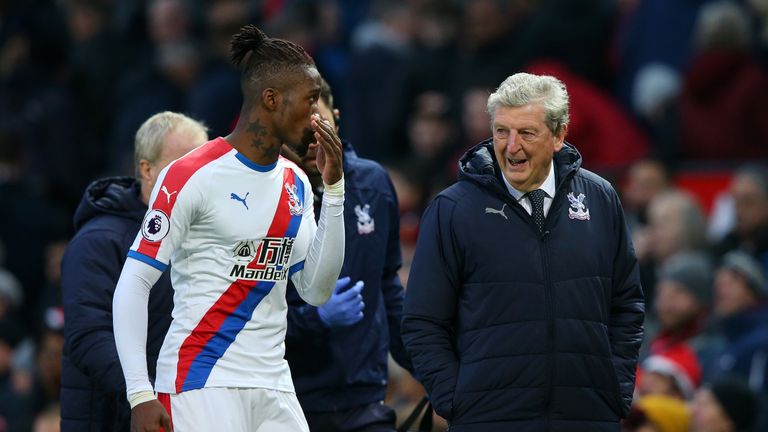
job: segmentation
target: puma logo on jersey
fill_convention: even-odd
[[[508,220],[508,218],[505,213],[504,211],[507,204],[505,202],[501,208],[502,209],[496,209],[488,207],[485,208],[485,213],[488,214],[498,214]]]
[[[167,199],[167,203],[170,204],[171,197],[175,194],[179,193],[178,192],[178,191],[169,192],[165,185],[164,184],[161,188],[161,191],[166,194]]]
[[[231,193],[229,197],[233,200],[239,201],[240,202],[245,206],[246,210],[249,210],[249,208],[246,201],[248,197],[249,193],[248,191],[245,196],[244,198],[239,197],[236,193]]]

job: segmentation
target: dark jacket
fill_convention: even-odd
[[[711,381],[723,376],[734,375],[739,376],[749,383],[752,390],[768,396],[768,306],[763,305],[753,309],[747,310],[722,319],[719,323],[716,342],[717,349],[713,354],[711,361],[705,363],[704,380]]]
[[[309,412],[325,412],[345,410],[384,400],[388,378],[387,356],[390,351],[399,364],[410,370],[411,366],[400,339],[400,324],[404,291],[397,272],[401,265],[398,203],[393,186],[386,171],[376,162],[357,157],[351,146],[345,142],[344,149],[345,202],[345,257],[340,277],[349,276],[352,282],[362,280],[365,284],[362,294],[365,307],[363,320],[349,327],[329,329],[319,319],[317,308],[302,302],[293,285],[289,283],[288,299],[289,304],[286,352],[297,394],[303,409]]]
[[[402,329],[405,346],[438,414],[449,420],[452,431],[569,431],[619,431],[619,419],[628,413],[634,386],[637,357],[643,334],[644,305],[636,260],[618,197],[609,183],[581,167],[581,155],[568,143],[555,156],[557,189],[541,235],[530,215],[514,200],[502,182],[490,140],[477,145],[461,159],[459,181],[438,195],[425,212],[409,279]],[[582,193],[584,206],[577,205]]]
[[[126,397],[126,387],[114,340],[112,322],[112,301],[115,288],[129,248],[135,238],[147,207],[140,199],[139,182],[129,177],[100,179],[88,187],[76,212],[74,220],[76,232],[65,253],[62,265],[62,285],[65,316],[65,342],[62,363],[61,402],[61,431],[128,431],[130,427],[130,410]],[[147,347],[147,360],[150,377],[154,377],[157,358],[163,340],[171,321],[173,292],[167,271],[150,292]]]

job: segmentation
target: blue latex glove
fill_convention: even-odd
[[[318,313],[319,317],[324,324],[329,327],[345,327],[350,326],[360,321],[363,317],[364,304],[361,292],[364,286],[364,281],[357,281],[352,287],[344,290],[350,283],[350,277],[344,277],[337,281],[333,294],[327,302],[318,308]]]

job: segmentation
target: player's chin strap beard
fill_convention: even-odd
[[[302,158],[305,156],[309,148],[309,145],[315,142],[314,131],[311,129],[305,129],[301,141],[301,149],[295,148],[292,145],[291,147],[297,155],[298,155]]]

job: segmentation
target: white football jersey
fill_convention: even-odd
[[[285,293],[288,276],[301,270],[316,229],[311,188],[305,174],[293,163],[281,157],[272,165],[264,166],[253,163],[238,152],[222,138],[216,138],[171,164],[161,173],[150,199],[151,205],[128,255],[163,270],[171,263],[171,279],[174,290],[173,320],[163,343],[157,365],[156,392],[174,393],[206,387],[235,387],[264,388],[293,392],[293,385],[284,353],[287,307]]]

